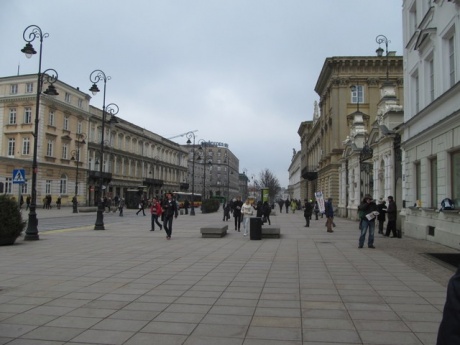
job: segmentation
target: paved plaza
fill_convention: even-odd
[[[366,344],[392,345],[434,345],[445,299],[446,284],[455,269],[429,259],[424,252],[456,252],[450,248],[424,241],[407,238],[393,239],[376,236],[375,249],[358,249],[358,226],[356,222],[338,218],[333,233],[326,233],[325,219],[313,220],[310,228],[304,227],[303,213],[272,215],[272,224],[281,226],[281,239],[252,240],[235,231],[231,218],[227,237],[221,238],[201,238],[199,227],[211,224],[222,224],[222,214],[181,215],[174,221],[172,239],[166,240],[164,231],[150,231],[150,217],[135,216],[136,210],[127,210],[124,218],[110,213],[104,217],[118,217],[118,222],[106,225],[105,231],[94,231],[92,226],[73,226],[83,214],[74,214],[65,229],[41,232],[39,241],[26,242],[19,238],[15,246],[0,247],[0,344],[19,345],[89,345],[93,344],[154,345],[271,345],[276,344],[299,345]],[[71,216],[71,208],[58,210],[38,210],[38,218]]]

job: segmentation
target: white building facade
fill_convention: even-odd
[[[413,237],[425,239],[460,249],[460,216],[458,210],[460,206],[460,50],[460,1],[456,0],[403,0],[403,34],[405,50],[404,92],[405,92],[404,124],[401,130],[403,154],[403,169],[402,196],[404,203],[402,212],[403,220],[402,225],[404,233]],[[439,212],[443,198],[450,198],[455,202],[456,210]]]

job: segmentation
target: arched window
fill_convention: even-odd
[[[67,194],[67,175],[63,174],[61,175],[60,184],[60,194]]]

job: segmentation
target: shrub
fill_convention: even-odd
[[[18,203],[11,197],[7,195],[0,195],[0,238],[4,239],[7,238],[12,238],[16,239],[21,233],[24,229],[26,224],[27,223],[22,220],[22,216],[19,207]]]
[[[203,200],[202,203],[201,209],[202,213],[210,213],[219,211],[220,203],[218,200],[212,199],[205,199],[207,200]]]

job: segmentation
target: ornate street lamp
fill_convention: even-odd
[[[200,154],[201,152],[200,156],[197,160],[201,160],[201,155],[202,153],[203,159],[203,187],[202,198],[205,199],[206,197],[206,165],[209,164],[212,168],[212,161],[207,159],[207,152],[206,147],[207,149],[207,143],[204,139],[200,139],[197,143],[201,146],[199,148]],[[204,153],[203,150],[203,146],[204,148]]]
[[[105,230],[103,219],[104,208],[102,188],[103,188],[104,145],[105,126],[107,113],[111,114],[111,119],[110,117],[109,124],[119,123],[115,116],[118,113],[119,109],[117,105],[113,103],[109,104],[106,108],[105,102],[106,102],[106,82],[112,78],[106,75],[103,71],[99,70],[94,70],[90,75],[90,80],[93,84],[89,91],[91,91],[94,96],[100,91],[96,84],[102,80],[104,84],[103,93],[102,122],[102,128],[100,150],[100,157],[101,161],[99,167],[99,188],[97,216],[95,225],[94,230]]]
[[[27,42],[25,46],[21,51],[29,58],[33,55],[37,53],[33,47],[31,42],[38,38],[40,40],[39,57],[39,62],[37,78],[37,85],[34,132],[34,147],[32,167],[32,187],[30,209],[27,227],[25,234],[24,240],[39,240],[38,229],[38,221],[36,211],[37,191],[36,193],[37,183],[38,164],[37,160],[39,125],[39,114],[40,98],[45,79],[49,84],[48,89],[42,93],[52,96],[56,96],[59,94],[53,84],[58,80],[58,73],[53,69],[47,69],[42,73],[41,71],[43,39],[48,37],[49,33],[43,33],[39,26],[31,25],[24,30],[23,35],[24,40]]]
[[[187,139],[188,137],[187,144],[189,145],[192,143],[190,139],[193,138],[193,146],[192,155],[193,153],[192,160],[192,192],[191,209],[190,214],[191,216],[195,216],[194,202],[195,202],[194,193],[194,187],[195,167],[195,136],[194,132],[191,131],[186,134]]]
[[[386,80],[388,83],[389,77],[389,59],[388,61],[389,56],[388,47],[388,43],[391,43],[391,41],[387,39],[387,37],[383,35],[379,35],[376,37],[376,41],[379,45],[379,48],[376,50],[377,56],[382,57],[384,49],[380,47],[380,44],[385,43],[386,63]]]
[[[74,198],[72,199],[73,209],[73,213],[78,213],[78,177],[79,173],[80,157],[80,145],[85,145],[86,143],[85,138],[86,140],[86,134],[82,133],[77,133],[77,140],[76,138],[77,149],[72,151],[71,152],[71,160],[76,162],[76,170],[75,187]]]

